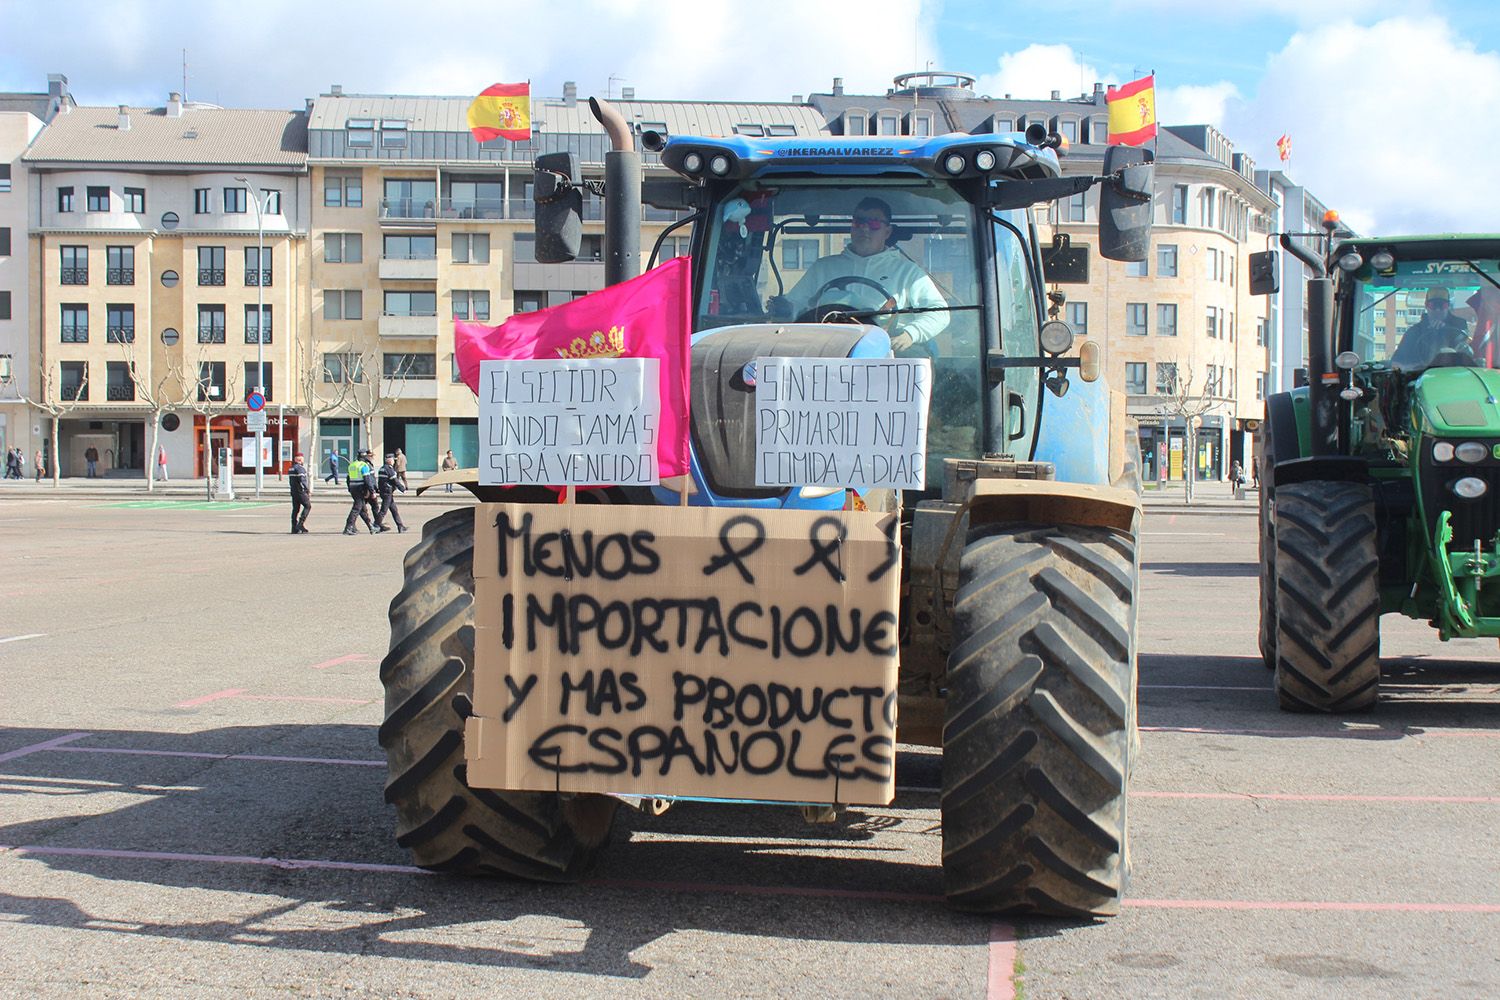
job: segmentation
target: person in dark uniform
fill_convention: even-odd
[[[401,518],[393,495],[397,490],[406,491],[404,480],[396,465],[396,455],[386,454],[384,463],[377,472],[377,484],[380,501],[380,507],[376,519],[376,528],[382,532],[390,530],[384,523],[388,511],[395,522],[398,533],[407,530]]]
[[[374,483],[373,471],[368,460],[370,453],[366,450],[359,452],[356,458],[348,462],[346,484],[352,500],[352,506],[346,521],[344,535],[356,535],[355,518],[361,519],[372,535],[375,531],[367,506],[371,499],[371,488]]]
[[[310,473],[303,461],[305,457],[302,453],[297,453],[288,475],[291,498],[291,534],[309,533],[305,526],[305,522],[310,512],[311,500]]]

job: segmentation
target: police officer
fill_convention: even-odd
[[[398,490],[405,493],[406,489],[404,478],[396,466],[396,455],[386,454],[384,463],[378,471],[377,480],[380,505],[376,520],[376,528],[382,532],[391,530],[384,523],[388,511],[395,522],[398,533],[407,530],[400,516],[393,494]]]
[[[311,502],[310,474],[304,462],[305,457],[303,453],[297,453],[288,475],[291,497],[291,534],[309,533],[305,526],[305,522],[310,512]]]
[[[367,450],[360,450],[355,459],[348,463],[346,484],[352,499],[352,506],[346,521],[344,534],[351,535],[358,534],[355,525],[356,516],[362,520],[371,533],[376,533],[367,507],[371,499],[371,488],[374,482],[373,471],[368,459],[371,453]]]

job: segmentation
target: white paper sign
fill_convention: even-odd
[[[929,359],[885,359],[764,357],[755,360],[756,414],[756,485],[770,487],[826,486],[830,487],[922,489],[925,483],[927,417],[931,384]]]
[[[248,435],[240,439],[242,450],[241,465],[246,467],[255,468],[256,438]],[[260,467],[269,469],[273,464],[272,456],[276,439],[261,437],[261,456]]]
[[[639,358],[502,360],[481,362],[479,382],[480,437],[479,472],[481,485],[652,485],[658,483],[657,432],[659,425],[659,360]]]

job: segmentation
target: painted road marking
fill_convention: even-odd
[[[374,703],[379,699],[364,699],[312,696],[270,695],[249,694],[249,689],[226,689],[221,691],[176,703],[171,707],[178,708],[195,708],[215,701],[233,699],[249,701],[295,703],[366,705]]]
[[[1353,803],[1364,804],[1394,803],[1399,804],[1500,804],[1500,796],[1375,795],[1361,794],[1320,794],[1237,792],[1134,791],[1129,793],[1131,798],[1210,800],[1222,800]]]
[[[95,506],[102,509],[155,509],[232,511],[257,509],[278,506],[269,502],[187,501],[161,500],[142,500],[100,504]]]
[[[1139,684],[1138,688],[1145,689],[1194,690],[1252,691],[1270,692],[1275,689],[1269,685],[1247,686],[1182,685],[1174,684]]]
[[[1015,1000],[1014,974],[1016,961],[1016,936],[1013,926],[1003,923],[996,923],[990,928],[989,941],[987,992],[987,1000]]]
[[[40,633],[34,633],[32,634],[27,634],[0,638],[0,643],[6,643],[36,638],[45,637],[46,634]]]
[[[1461,738],[1500,739],[1500,731],[1438,730],[1419,727],[1388,729],[1376,726],[1360,729],[1333,730],[1257,729],[1157,726],[1138,726],[1140,732],[1205,735],[1246,735],[1250,736],[1378,739],[1389,740],[1407,738]]]
[[[179,708],[187,708],[200,706],[216,700],[232,697],[245,693],[248,689],[226,689],[215,693],[177,703],[172,707]]]
[[[93,735],[88,732],[75,732],[46,741],[0,754],[0,763],[11,761],[35,753],[58,748],[66,744]]]
[[[374,658],[366,654],[360,653],[351,653],[312,665],[311,669],[317,670],[321,670],[345,663],[372,661]]]
[[[386,767],[388,761],[373,759],[346,759],[236,753],[232,754],[171,750],[124,748],[59,746],[52,749],[62,752],[108,754],[132,756],[149,756],[174,757],[230,761],[245,761],[279,763],[301,763],[336,766]]]

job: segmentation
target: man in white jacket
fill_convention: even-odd
[[[844,304],[856,311],[880,311],[883,315],[869,317],[869,323],[884,325],[893,320],[892,347],[896,354],[912,353],[915,347],[934,338],[949,325],[948,304],[929,275],[902,252],[889,245],[893,235],[891,211],[887,202],[870,196],[854,208],[850,243],[842,253],[823,257],[814,262],[786,296],[794,317],[799,317],[815,305]]]

